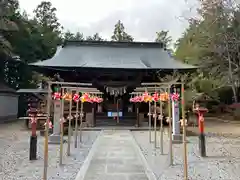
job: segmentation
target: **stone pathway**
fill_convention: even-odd
[[[143,155],[135,140],[130,132],[126,130],[112,131],[108,131],[104,130],[98,138],[95,143],[89,155],[77,176],[76,180],[154,180],[155,177],[149,168]]]

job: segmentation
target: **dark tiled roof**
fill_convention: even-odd
[[[6,85],[2,83],[0,83],[0,93],[11,93],[15,94],[16,92],[14,89],[10,88]]]
[[[48,90],[44,89],[20,89],[16,92],[19,93],[40,93],[47,94],[48,92]]]
[[[157,69],[155,70],[164,69],[193,69],[197,67],[186,64],[184,64],[179,61],[174,60],[169,54],[163,47],[162,43],[153,43],[135,42],[131,43],[123,42],[100,42],[78,41],[72,41],[70,42],[66,42],[62,47],[58,49],[54,57],[48,60],[37,62],[30,65],[34,66],[38,66],[52,68],[110,68],[133,69]]]

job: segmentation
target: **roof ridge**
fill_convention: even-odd
[[[90,41],[86,40],[78,41],[70,41],[68,40],[63,43],[62,47],[71,46],[104,46],[121,47],[137,47],[154,48],[164,48],[164,44],[160,42],[126,42],[108,41]]]

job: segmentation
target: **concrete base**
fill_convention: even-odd
[[[60,139],[61,141],[60,135],[56,134],[53,134],[49,136],[49,144],[60,144]]]
[[[180,134],[176,134],[174,135],[173,133],[172,138],[173,143],[182,143],[183,142],[182,137],[182,135]]]

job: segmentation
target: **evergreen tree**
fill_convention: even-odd
[[[114,33],[111,38],[113,40],[111,41],[127,42],[131,42],[135,39],[133,37],[125,32],[125,28],[122,22],[119,20],[115,26],[114,31]]]

